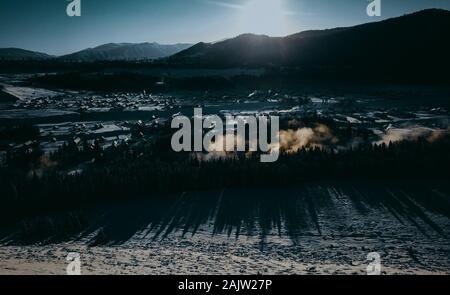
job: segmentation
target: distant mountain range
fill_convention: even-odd
[[[215,43],[199,43],[187,49],[168,58],[170,62],[178,64],[213,67],[273,66],[278,66],[305,69],[318,69],[322,72],[331,71],[352,71],[356,68],[363,68],[367,71],[383,71],[394,68],[413,69],[431,69],[438,68],[447,71],[450,64],[450,11],[437,9],[430,9],[395,18],[351,27],[312,31],[307,31],[284,37],[270,37],[262,35],[245,34],[238,37]]]
[[[94,48],[90,48],[66,55],[58,57],[52,56],[42,53],[15,48],[8,48],[0,49],[0,60],[45,60],[52,59],[66,61],[93,62],[98,61],[129,60],[145,60],[162,58],[170,56],[190,47],[193,44],[184,44],[164,45],[156,43],[109,43]]]
[[[61,59],[75,61],[87,61],[112,60],[141,60],[156,59],[170,56],[188,48],[192,46],[192,44],[163,45],[156,43],[142,43],[138,44],[128,43],[110,43],[93,48],[86,49],[75,53],[59,57]]]
[[[43,53],[31,51],[17,48],[0,48],[0,60],[40,60],[51,59],[55,57]]]
[[[306,31],[284,37],[270,37],[262,35],[247,34],[215,43],[199,43],[192,46],[188,44],[162,45],[155,43],[129,44],[131,43],[108,44],[56,58],[65,61],[131,60],[165,58],[161,61],[166,65],[179,65],[187,67],[212,68],[259,67],[270,67],[294,70],[302,75],[306,72],[322,77],[329,75],[335,77],[349,74],[355,76],[381,76],[398,78],[404,76],[434,79],[441,77],[448,77],[448,70],[450,66],[450,11],[438,9],[429,9],[396,18],[349,27],[324,30]],[[17,49],[0,49],[0,59],[50,59],[49,55]]]

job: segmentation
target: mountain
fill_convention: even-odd
[[[109,43],[94,48],[90,48],[66,55],[58,57],[51,56],[43,53],[35,52],[17,48],[0,48],[0,60],[7,60],[11,61],[22,60],[43,60],[57,58],[58,60],[69,61],[86,61],[84,62],[122,60],[139,60],[156,59],[170,56],[188,48],[193,45],[189,44],[162,45],[157,43],[141,43],[137,44],[133,43]]]
[[[188,48],[191,44],[162,45],[157,43],[142,43],[138,44],[130,43],[109,43],[93,48],[91,48],[60,57],[60,59],[70,61],[86,61],[90,62],[104,60],[139,60],[156,59],[170,56]]]
[[[0,60],[42,60],[49,59],[53,58],[53,57],[44,53],[37,52],[16,48],[0,48]]]
[[[402,71],[411,74],[408,70],[439,70],[441,74],[448,75],[447,70],[450,63],[450,43],[447,38],[450,34],[450,10],[429,9],[396,18],[351,27],[312,31],[307,31],[284,37],[270,37],[262,35],[245,34],[238,37],[215,43],[199,43],[169,58],[168,61],[178,64],[214,67],[275,66],[293,67],[303,69],[321,70],[321,72],[382,73],[392,70],[402,69]]]

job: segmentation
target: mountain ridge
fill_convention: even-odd
[[[302,71],[317,71],[318,75],[329,74],[336,76],[343,73],[381,75],[388,73],[395,76],[404,74],[425,76],[432,74],[436,76],[445,75],[450,63],[450,44],[447,40],[450,33],[450,11],[439,9],[427,9],[398,17],[347,27],[343,27],[321,30],[309,30],[282,37],[270,37],[265,35],[245,34],[213,43],[200,42],[194,45],[188,44],[161,45],[157,43],[108,43],[59,57],[23,50],[25,58],[21,55],[19,60],[35,58],[41,60],[71,61],[134,60],[142,60],[159,59],[158,64],[172,66],[219,68],[254,67],[272,67],[298,69]]]
[[[179,43],[171,45],[160,44],[155,42],[149,43],[148,41],[143,43],[108,43],[93,48],[89,48],[70,54],[58,57],[58,59],[69,61],[87,61],[91,62],[95,61],[114,60],[147,60],[167,57],[185,49],[191,46],[191,44],[187,44]]]
[[[167,57],[192,46],[192,44],[183,43],[171,44],[167,45],[154,42],[145,42],[141,43],[107,43],[91,48],[87,48],[70,54],[58,56],[54,56],[44,53],[18,48],[0,48],[0,60],[18,61],[35,60],[52,60],[85,62],[104,61],[135,60],[145,60],[162,58]]]
[[[54,56],[49,55],[45,53],[18,48],[12,47],[8,47],[10,48],[0,48],[0,60],[43,60],[55,58]]]
[[[440,62],[449,63],[448,53],[450,49],[447,39],[450,34],[450,11],[438,9],[429,9],[402,16],[381,21],[362,24],[350,27],[345,27],[322,30],[309,30],[283,37],[269,37],[264,35],[244,34],[216,43],[199,43],[168,58],[168,62],[187,65],[221,67],[270,66],[274,65],[279,66],[302,67],[309,66],[320,67],[343,66],[347,67],[362,66],[383,66],[406,65],[410,62],[424,64],[428,62]]]

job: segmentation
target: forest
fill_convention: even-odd
[[[48,155],[44,154],[37,145],[13,151],[7,153],[4,163],[0,169],[1,222],[12,222],[24,217],[64,210],[74,210],[112,200],[126,200],[148,198],[163,198],[177,193],[189,191],[205,191],[226,188],[290,187],[305,183],[338,181],[342,183],[356,181],[379,183],[426,181],[448,181],[448,167],[450,167],[450,136],[446,135],[432,141],[424,138],[379,145],[367,143],[339,151],[322,147],[305,147],[295,152],[282,152],[278,161],[274,163],[261,163],[258,153],[230,153],[226,156],[208,157],[204,154],[176,153],[170,148],[170,136],[161,134],[142,144],[136,145],[126,143],[102,149],[99,141],[91,143],[85,140],[79,145],[72,142],[61,147],[58,151]],[[71,174],[70,169],[81,164],[83,168]]]

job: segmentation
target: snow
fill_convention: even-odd
[[[281,220],[279,229],[273,222],[272,228],[263,230],[257,214],[254,219],[228,224],[224,212],[201,222],[198,226],[186,223],[197,210],[208,210],[204,203],[191,200],[196,194],[186,194],[170,207],[180,209],[170,214],[162,212],[163,219],[143,226],[139,225],[130,237],[125,233],[138,220],[149,220],[154,203],[143,201],[124,204],[119,203],[106,213],[95,213],[97,230],[90,229],[64,242],[45,244],[14,245],[7,242],[0,246],[0,274],[64,274],[67,263],[65,259],[69,252],[78,252],[81,257],[83,274],[249,274],[366,274],[368,252],[378,252],[381,257],[383,274],[450,274],[450,240],[450,221],[448,217],[426,209],[415,202],[415,209],[411,210],[400,200],[411,197],[411,193],[417,191],[415,187],[405,188],[386,187],[340,186],[322,184],[306,187],[302,194],[310,192],[313,199],[314,208],[302,203],[294,211],[307,210],[293,220]],[[239,206],[229,202],[235,200],[242,205],[242,197],[236,197],[235,190],[221,193],[220,203],[211,203],[212,208],[218,206],[216,212]],[[286,205],[282,196],[291,196],[294,191],[288,190],[277,191],[265,190],[267,194],[276,196],[279,211]],[[442,195],[441,187],[433,185],[432,190],[423,192],[433,198],[438,191],[440,196],[448,200],[448,195]],[[112,240],[100,244],[93,244],[101,231]],[[400,202],[397,207],[382,201],[389,193],[392,197],[391,201]],[[240,208],[239,212],[262,212],[255,210]],[[121,238],[128,236],[124,241],[114,241],[114,237]],[[170,210],[165,206],[154,210]],[[213,193],[204,197],[217,198]],[[244,202],[249,206],[257,206],[248,201]],[[242,225],[238,235],[237,224]],[[422,214],[414,214],[418,209]],[[269,204],[276,204],[268,200]]]
[[[59,95],[60,95],[60,93],[50,90],[38,88],[22,87],[13,86],[9,85],[1,84],[4,86],[3,91],[16,97],[21,100],[29,100],[44,97],[53,97]]]

